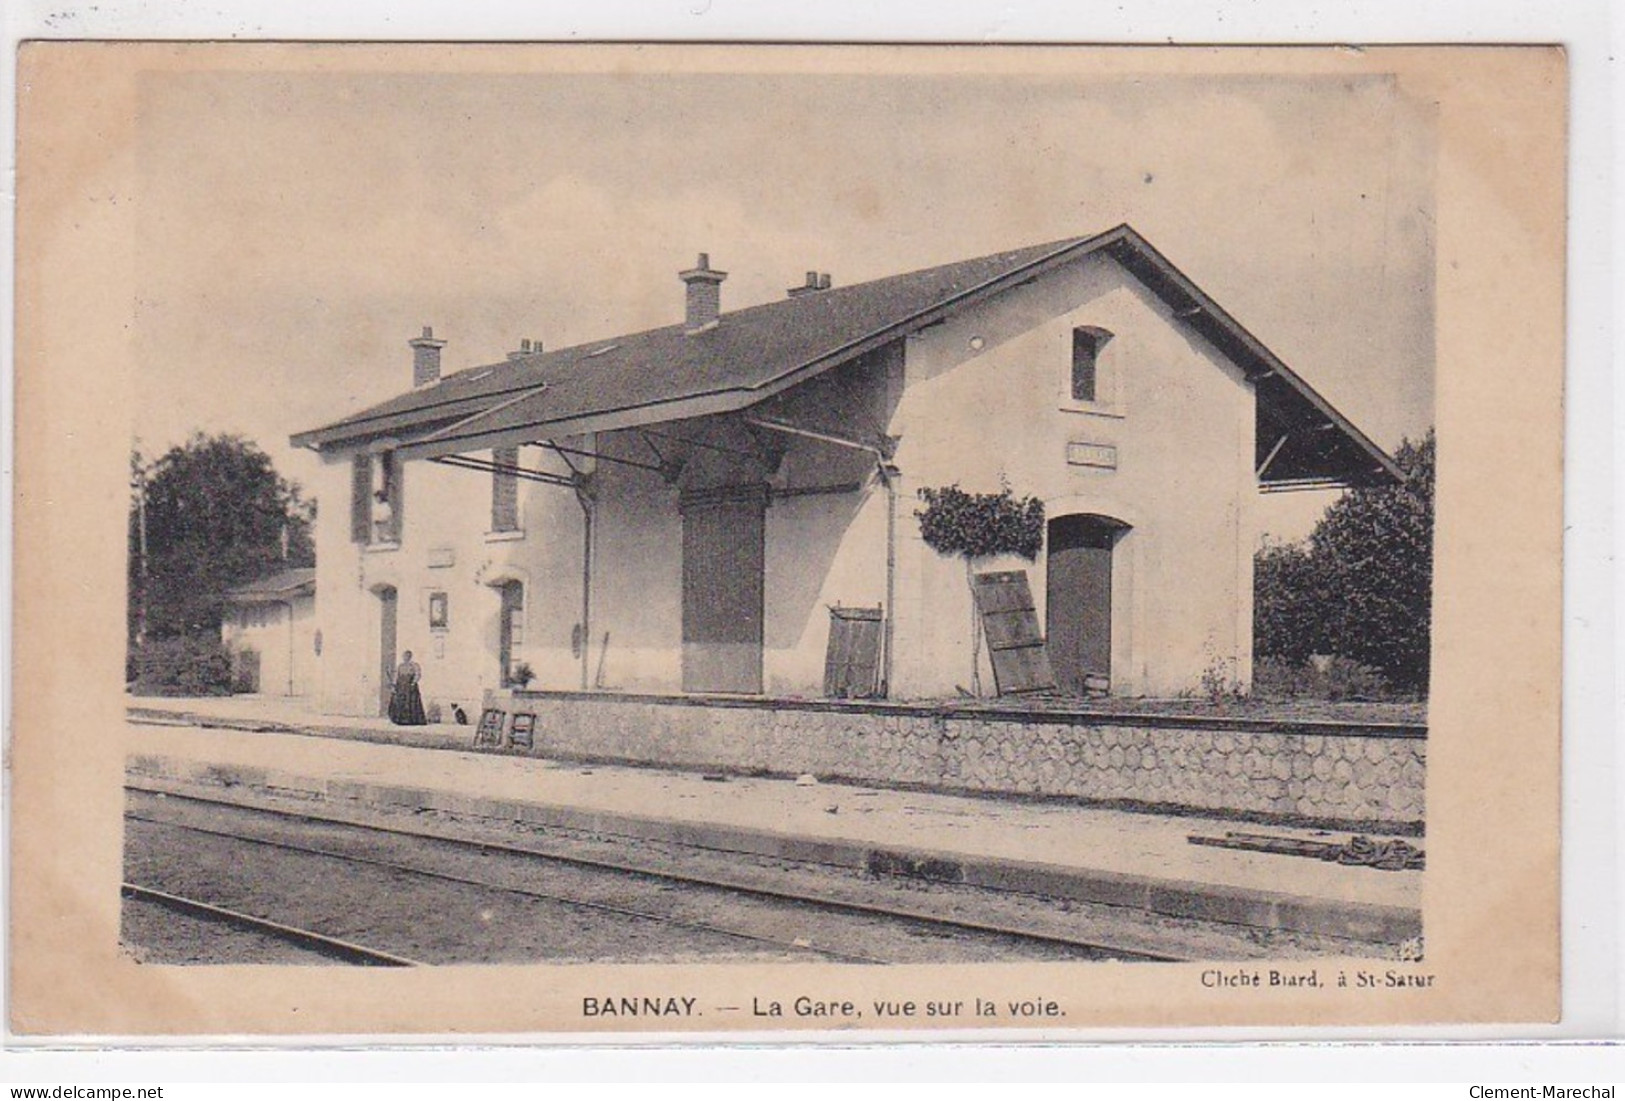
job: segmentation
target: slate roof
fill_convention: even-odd
[[[293,436],[292,444],[320,449],[350,447],[381,438],[395,438],[405,458],[436,457],[549,438],[644,425],[741,409],[1064,263],[1103,251],[1117,259],[1183,319],[1244,369],[1257,385],[1261,429],[1321,427],[1320,438],[1283,448],[1272,464],[1278,480],[1390,481],[1401,476],[1393,461],[1130,228],[1124,225],[1095,236],[1065,239],[722,313],[720,324],[693,335],[677,324],[460,371],[334,423]]]

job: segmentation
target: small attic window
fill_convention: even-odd
[[[1092,402],[1099,400],[1100,386],[1099,358],[1104,347],[1112,338],[1113,334],[1107,330],[1091,326],[1083,326],[1073,329],[1070,386],[1070,394],[1073,401]]]

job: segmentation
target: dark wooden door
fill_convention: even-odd
[[[380,607],[380,714],[387,714],[392,693],[395,668],[397,663],[397,622],[398,600],[397,591],[393,588],[384,588],[377,591]]]
[[[523,645],[524,619],[524,599],[522,582],[510,581],[499,585],[500,605],[498,650],[500,683],[504,688],[513,683],[512,675],[516,650]]]
[[[881,607],[836,607],[831,607],[830,633],[826,653],[824,695],[833,698],[872,698],[882,694],[879,681],[883,619]]]
[[[765,493],[754,489],[748,492],[707,494],[684,502],[682,561],[682,679],[685,692],[761,693],[762,681]]]
[[[245,649],[236,652],[235,656],[236,666],[234,691],[241,693],[259,693],[261,689],[261,655],[257,650]]]
[[[1092,516],[1064,516],[1049,523],[1046,628],[1049,655],[1059,686],[1070,694],[1084,695],[1091,678],[1109,685],[1111,666],[1112,556],[1120,526]]]

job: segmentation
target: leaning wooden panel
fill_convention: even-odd
[[[1045,648],[1025,571],[998,571],[975,575],[975,595],[994,673],[997,693],[1002,696],[1055,690],[1056,683]]]

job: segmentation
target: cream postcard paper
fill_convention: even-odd
[[[314,45],[33,43],[20,53],[16,731],[13,748],[12,1027],[22,1034],[698,1032],[1532,1022],[1556,1017],[1565,68],[1546,48],[1267,49]],[[1254,559],[1307,537],[1329,501],[1403,487],[1437,442],[1437,479],[1424,701],[1266,701]],[[167,456],[225,435],[247,443],[301,490],[259,570],[237,576],[200,622],[162,578],[205,526],[164,497]],[[126,655],[182,633],[220,640],[233,697],[156,696]],[[1381,655],[1395,629],[1371,619],[1345,647]],[[1358,663],[1318,653],[1297,667],[1311,680]]]

